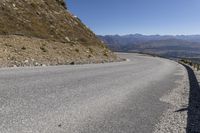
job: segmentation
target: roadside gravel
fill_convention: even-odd
[[[154,132],[155,133],[200,133],[200,86],[199,88],[200,82],[200,72],[186,65],[184,65],[183,67],[182,65],[182,70],[177,74],[182,75],[183,79],[183,82],[181,82],[177,83],[178,87],[172,91],[171,92],[170,94],[163,96],[160,100],[169,104],[169,109],[165,112],[161,118],[160,123],[156,125]]]
[[[177,82],[177,87],[168,94],[163,96],[160,100],[169,104],[169,109],[165,112],[164,113],[160,120],[160,123],[156,125],[154,132],[155,133],[186,133],[187,123],[187,110],[189,95],[189,81],[187,72],[184,67],[185,66],[181,66],[182,69],[175,75],[179,75],[183,77],[183,82]]]

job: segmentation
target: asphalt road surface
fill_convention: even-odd
[[[44,67],[26,68],[6,68],[0,69],[0,133],[148,133],[152,132],[162,113],[167,109],[169,105],[158,100],[164,95],[177,86],[176,81],[183,79],[175,73],[180,70],[180,66],[176,63],[172,61],[164,59],[135,54],[118,54],[122,57],[129,58],[129,61],[114,63],[67,66]]]

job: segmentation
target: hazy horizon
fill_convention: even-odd
[[[108,35],[117,35],[122,36],[131,35],[135,35],[139,34],[137,35],[151,36],[200,36],[200,32],[199,34],[173,34],[175,35],[171,34],[149,34],[135,33],[131,33],[123,34],[119,34],[115,33],[117,34],[96,34],[99,35],[105,36]]]

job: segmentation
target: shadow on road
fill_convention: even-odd
[[[178,112],[179,112],[183,111],[188,110],[187,127],[187,133],[200,133],[200,90],[199,83],[192,69],[186,65],[183,65],[187,70],[189,78],[190,87],[189,98],[189,104],[187,108],[184,108],[177,111]]]

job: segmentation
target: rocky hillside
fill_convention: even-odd
[[[42,65],[72,64],[79,63],[106,62],[118,60],[116,56],[109,50],[105,46],[96,36],[96,35],[83,24],[80,19],[76,17],[71,13],[67,10],[67,6],[63,0],[1,0],[0,3],[0,56],[0,62],[1,66],[19,66]]]

